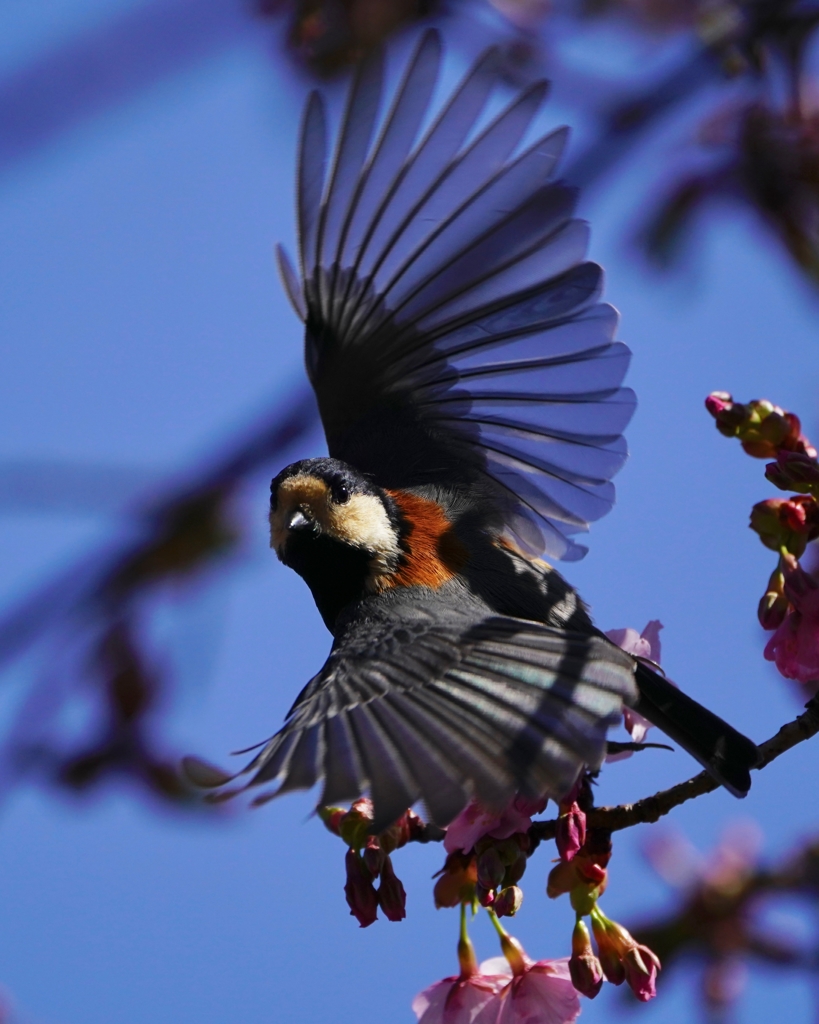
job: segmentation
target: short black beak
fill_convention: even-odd
[[[288,530],[295,531],[307,529],[312,529],[313,524],[311,522],[304,514],[301,510],[295,510],[292,514],[288,523]]]

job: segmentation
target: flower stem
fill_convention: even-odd
[[[502,951],[510,966],[514,976],[524,975],[527,969],[527,956],[518,940],[507,933],[494,911],[491,907],[487,909],[490,919],[500,938]]]
[[[460,913],[460,930],[458,946],[458,956],[460,968],[460,975],[463,980],[478,973],[478,966],[474,948],[468,934],[465,904],[461,904]]]

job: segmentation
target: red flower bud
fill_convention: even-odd
[[[607,878],[607,873],[606,869],[591,859],[581,855],[576,859],[575,866],[577,873],[580,878],[597,886],[601,885]]]
[[[503,889],[497,896],[494,901],[493,908],[498,917],[502,917],[506,916],[511,917],[515,915],[522,905],[523,897],[523,891],[514,884]]]
[[[347,853],[345,860],[347,879],[344,889],[347,902],[350,909],[351,915],[355,916],[362,928],[370,926],[377,918],[378,899],[372,880],[372,876],[356,850],[350,848]]]
[[[481,906],[486,908],[494,906],[495,901],[495,891],[491,888],[487,888],[479,883],[474,888],[475,897]]]
[[[400,921],[406,917],[406,894],[400,879],[396,876],[389,856],[385,854],[381,872],[381,881],[377,892],[378,902],[389,921]]]
[[[586,816],[576,802],[572,802],[566,809],[561,804],[561,813],[558,819],[556,835],[556,844],[561,859],[565,861],[571,861],[586,841]]]
[[[573,932],[572,941],[572,955],[569,961],[569,969],[572,983],[577,991],[588,998],[594,998],[599,992],[603,983],[603,972],[600,962],[593,951],[588,930],[582,919],[578,919]]]

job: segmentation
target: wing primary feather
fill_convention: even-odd
[[[289,300],[298,317],[304,322],[307,318],[307,309],[300,280],[285,249],[280,244],[276,246],[277,263],[282,283]]]
[[[514,160],[505,164],[464,199],[461,191],[454,207],[436,221],[436,225],[393,272],[392,277],[377,289],[380,297],[385,300],[400,283],[404,290],[398,300],[388,303],[391,317],[399,318],[404,307],[435,279],[442,269],[461,258],[474,244],[493,231],[500,230],[550,177],[565,144],[566,131],[558,130],[541,138]],[[415,283],[408,289],[403,279],[421,261],[415,273]],[[442,248],[448,233],[455,236],[443,253],[435,251]]]
[[[455,258],[440,267],[439,272],[418,287],[403,303],[398,319],[403,332],[409,328],[420,333],[425,340],[439,331],[446,332],[451,324],[490,306],[495,298],[509,303],[513,296],[526,292],[555,276],[545,257],[558,247],[559,233],[583,222],[569,220],[574,207],[575,193],[553,182],[540,187],[531,197],[526,198],[504,219],[491,225],[462,248]],[[538,266],[530,273],[536,278],[528,284],[519,284],[521,271],[539,256]],[[473,308],[463,308],[464,298],[476,290]],[[508,279],[514,274],[518,279],[511,285]],[[581,260],[586,253],[583,245]]]
[[[316,263],[318,277],[317,288],[322,315],[325,322],[332,322],[334,305],[333,300],[337,276],[335,262],[343,224],[362,167],[365,163],[378,113],[382,90],[384,57],[382,49],[378,48],[359,66],[350,91],[341,129],[339,133],[331,172],[325,198],[322,203],[318,232]]]
[[[356,750],[356,743],[350,727],[347,714],[342,712],[327,719],[324,725],[325,736],[324,785],[320,805],[327,806],[342,801],[355,799],[366,790],[366,775]]]
[[[276,780],[286,771],[289,760],[301,735],[301,730],[291,729],[286,727],[271,739],[265,747],[244,769],[245,773],[256,772],[250,784],[259,784],[263,782]]]
[[[323,756],[322,731],[320,725],[315,725],[302,731],[300,739],[288,761],[282,781],[277,791],[277,796],[297,790],[310,789],[315,785],[320,773]],[[251,780],[250,786],[258,784],[258,776]]]
[[[391,222],[403,219],[405,209],[414,202],[429,180],[436,178],[462,145],[483,109],[498,78],[499,56],[497,47],[491,47],[478,57],[410,157],[406,160],[379,202],[363,236],[351,273],[351,278],[358,277],[371,248],[379,251],[379,233],[389,235]],[[339,338],[346,337],[366,291],[364,286],[356,297],[350,301],[338,326]],[[392,218],[386,217],[392,206]],[[364,280],[369,275],[365,269]]]
[[[357,742],[357,747],[367,774],[374,810],[373,833],[383,831],[416,802],[420,795],[420,789],[410,770],[373,715],[369,705],[358,705],[349,712],[349,717]]]
[[[366,219],[402,166],[412,146],[430,102],[439,73],[442,47],[439,32],[429,29],[420,39],[408,64],[372,153],[357,182],[355,193],[351,201],[339,244],[337,259],[339,270],[343,272],[357,257],[362,244],[361,236],[367,227]],[[355,274],[349,273],[338,305],[342,310],[348,300]]]
[[[317,256],[317,231],[325,178],[327,154],[327,137],[325,107],[321,94],[314,90],[310,95],[305,110],[301,127],[297,181],[297,206],[300,260],[303,281],[307,282],[311,280]]]
[[[431,737],[414,728],[402,712],[400,700],[392,700],[388,697],[383,701],[374,703],[370,707],[380,725],[402,757],[405,764],[412,765],[412,774],[419,785],[421,798],[435,823],[443,828],[462,810],[468,799],[468,790],[461,773],[441,748],[432,742]]]
[[[452,217],[454,207],[458,212],[469,203],[463,201],[464,189],[470,197],[478,196],[494,178],[506,170],[505,161],[519,143],[544,100],[547,90],[546,82],[535,82],[510,102],[507,106],[462,153],[446,166],[407,213],[381,249],[363,284],[365,289],[372,288],[381,298],[387,294],[398,274],[394,271],[387,271],[387,284],[379,287],[376,277],[399,242],[411,252],[410,262],[418,248],[418,242],[404,237],[410,227],[429,234],[429,224],[436,225],[432,229],[433,236],[437,237],[441,223],[448,223]],[[367,322],[373,314],[371,310],[355,329],[365,334],[373,328]],[[435,199],[445,208],[436,210],[433,203]],[[380,302],[376,308],[384,313]],[[407,262],[403,259],[398,270]]]

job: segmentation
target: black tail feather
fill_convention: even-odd
[[[753,742],[644,664],[638,662],[636,676],[640,697],[634,710],[642,715],[695,758],[717,781],[737,797],[744,797],[751,787],[750,770],[759,762],[759,750]]]

